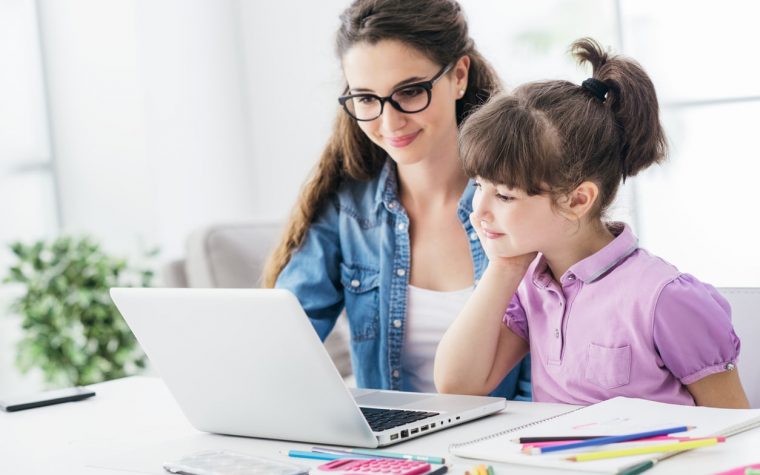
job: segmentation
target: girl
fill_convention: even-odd
[[[454,0],[357,0],[342,14],[336,43],[346,83],[333,133],[308,184],[301,195],[279,247],[275,251],[265,272],[265,283],[294,291],[322,339],[327,337],[343,307],[346,311],[351,333],[352,363],[358,387],[433,392],[433,358],[439,338],[461,309],[485,267],[486,259],[470,220],[472,191],[458,157],[458,125],[464,116],[500,88],[496,74],[473,46],[461,8]],[[498,391],[509,398],[519,395],[517,382],[521,369],[517,366]],[[523,381],[521,393],[529,398],[529,382]],[[522,371],[526,381],[530,371]]]
[[[589,404],[617,396],[638,397],[672,403],[726,407],[749,407],[735,367],[740,345],[731,325],[729,306],[715,289],[640,248],[630,228],[623,223],[605,222],[604,215],[622,181],[664,158],[666,147],[653,83],[636,62],[617,56],[608,56],[593,39],[580,39],[571,46],[578,61],[591,63],[594,75],[580,86],[564,81],[535,82],[521,86],[511,95],[499,96],[473,114],[461,131],[461,154],[466,172],[477,179],[471,219],[490,261],[477,289],[440,343],[435,360],[435,383],[441,392],[485,394],[531,349],[534,401]]]

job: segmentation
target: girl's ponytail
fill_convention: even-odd
[[[638,63],[631,59],[619,56],[610,56],[595,40],[583,37],[572,44],[571,51],[580,64],[590,62],[593,72],[591,77],[604,84],[607,88],[606,97],[602,100],[613,113],[620,136],[620,157],[622,161],[622,179],[633,176],[654,163],[659,163],[665,158],[667,150],[665,135],[660,123],[658,101],[653,83]]]

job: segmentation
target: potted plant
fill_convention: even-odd
[[[109,297],[109,288],[117,286],[149,286],[154,274],[151,270],[130,267],[126,260],[107,255],[93,239],[63,236],[50,242],[40,241],[29,244],[16,242],[9,245],[15,259],[4,282],[22,286],[22,295],[12,303],[11,310],[20,316],[23,335],[18,345],[16,363],[23,374],[34,368],[41,368],[45,381],[51,386],[85,385],[129,375],[145,367],[146,360],[133,335]],[[155,256],[158,251],[151,251],[146,256]]]

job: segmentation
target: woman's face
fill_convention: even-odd
[[[398,111],[386,102],[381,116],[371,121],[358,121],[359,126],[372,141],[383,149],[399,164],[412,164],[428,159],[437,159],[456,153],[457,128],[454,102],[461,97],[466,86],[469,59],[465,57],[459,60],[449,72],[438,79],[433,85],[430,105],[423,111],[411,114]],[[445,65],[437,64],[418,51],[398,41],[385,40],[372,45],[365,43],[355,44],[342,58],[343,70],[349,86],[349,94],[368,93],[383,97],[388,96],[404,85],[431,80]]]

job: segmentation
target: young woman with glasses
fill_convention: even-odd
[[[434,392],[433,361],[438,341],[463,306],[488,262],[469,219],[473,189],[461,167],[458,152],[458,126],[465,116],[501,88],[495,72],[475,48],[459,3],[453,0],[356,0],[343,12],[336,47],[346,81],[335,125],[330,139],[291,216],[283,238],[265,269],[265,284],[294,291],[322,339],[329,335],[341,310],[346,309],[351,335],[352,363],[359,387],[428,392]],[[529,368],[518,365],[494,393],[509,397],[530,397]]]

